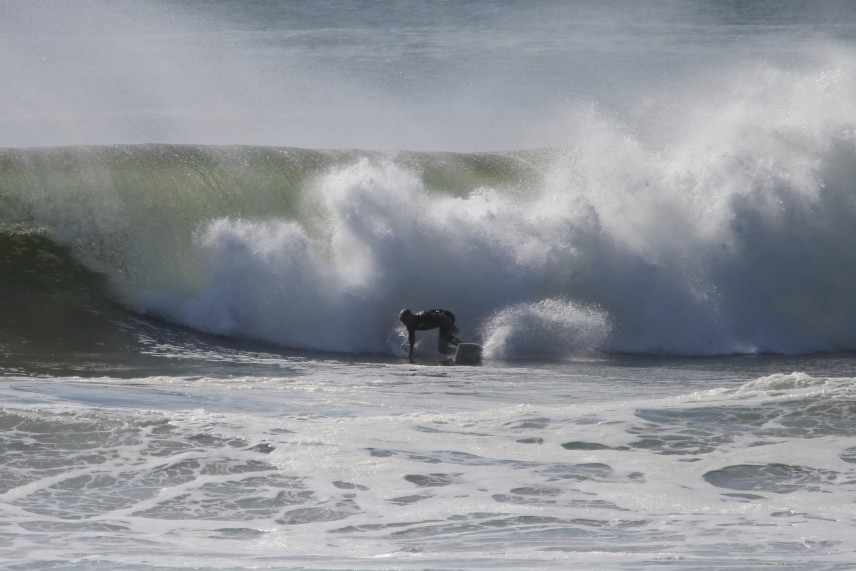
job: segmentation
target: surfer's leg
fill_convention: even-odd
[[[451,333],[448,328],[442,327],[441,326],[438,338],[438,351],[444,354],[452,354],[456,351],[457,340]]]

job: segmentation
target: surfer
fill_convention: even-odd
[[[398,316],[407,329],[409,345],[409,359],[412,361],[416,330],[423,331],[439,328],[438,351],[444,354],[454,354],[454,349],[461,341],[454,335],[460,331],[455,325],[455,316],[450,311],[441,309],[434,309],[413,314],[410,309],[403,309]]]

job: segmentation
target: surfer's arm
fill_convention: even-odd
[[[412,361],[414,345],[415,343],[415,329],[408,328],[408,332],[409,352],[408,358]]]

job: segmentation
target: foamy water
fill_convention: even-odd
[[[720,365],[694,370],[672,360],[672,373],[652,381],[633,368],[605,362],[556,367],[437,367],[326,361],[303,363],[304,372],[286,377],[180,378],[158,377],[132,380],[8,378],[4,386],[4,535],[8,563],[86,569],[178,568],[190,564],[203,569],[274,568],[479,568],[483,566],[557,568],[573,565],[633,569],[662,564],[683,568],[749,568],[780,564],[796,568],[844,569],[851,563],[853,514],[852,379],[777,374],[741,384]],[[719,374],[721,389],[680,392],[680,383],[703,384]]]

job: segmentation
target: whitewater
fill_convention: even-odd
[[[333,569],[851,569],[856,521],[856,253],[856,10],[847,2],[719,4],[696,2],[615,3],[411,2],[370,3],[109,2],[43,0],[0,5],[0,201],[0,566],[9,570]],[[448,366],[436,352],[436,332],[420,332],[413,362],[398,314],[402,308],[453,310],[463,340],[484,346],[481,366]]]

